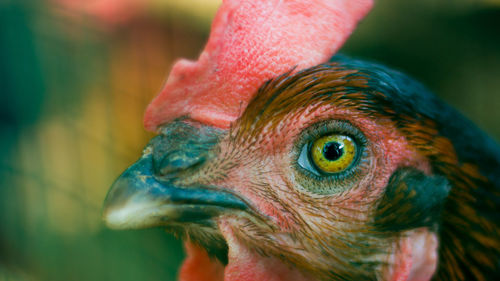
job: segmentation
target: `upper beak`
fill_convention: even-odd
[[[212,219],[228,209],[247,210],[249,206],[236,195],[226,190],[207,186],[191,186],[187,187],[175,186],[169,181],[164,181],[154,175],[152,151],[151,146],[146,148],[142,157],[122,174],[114,183],[110,189],[104,202],[103,219],[110,228],[119,229],[141,228],[190,222],[203,224],[212,223]]]

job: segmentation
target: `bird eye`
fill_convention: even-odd
[[[295,161],[295,178],[297,182],[297,188],[321,195],[328,195],[347,190],[355,185],[358,179],[366,173],[370,160],[370,148],[369,143],[363,133],[356,127],[346,121],[340,120],[326,120],[311,125],[303,130],[297,139],[294,149],[292,151]]]
[[[309,149],[310,158],[317,169],[322,172],[328,174],[344,172],[346,169],[350,167],[356,158],[357,146],[354,140],[350,136],[334,134],[335,135],[330,135],[319,138],[312,143]]]

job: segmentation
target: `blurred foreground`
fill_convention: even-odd
[[[144,131],[141,116],[147,104],[160,89],[174,60],[179,57],[196,58],[205,43],[218,1],[126,0],[73,1],[67,0],[23,1],[6,0],[0,3],[0,280],[174,280],[183,255],[181,243],[160,229],[116,232],[103,227],[100,217],[101,205],[110,184],[125,168],[139,157],[143,147],[153,135]],[[354,56],[375,60],[407,72],[426,84],[431,90],[456,107],[498,141],[500,137],[500,110],[500,35],[500,6],[497,1],[457,1],[452,5],[447,1],[405,1],[388,0],[377,2],[377,6],[347,43],[341,52]]]

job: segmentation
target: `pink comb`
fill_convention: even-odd
[[[365,16],[373,4],[373,0],[231,0],[225,0],[219,10],[212,25],[212,30],[207,45],[197,61],[180,60],[174,66],[164,88],[146,109],[144,124],[147,130],[155,131],[158,126],[183,116],[210,125],[227,129],[231,123],[240,116],[260,85],[267,80],[292,69],[299,70],[327,61],[340,47],[353,30],[359,20]]]

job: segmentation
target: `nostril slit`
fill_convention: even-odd
[[[163,158],[158,168],[160,174],[165,176],[170,174],[174,174],[186,169],[193,168],[198,165],[205,161],[205,157],[199,156],[190,155],[187,153],[183,153],[180,155],[174,155],[170,154]]]
[[[209,159],[213,157],[212,148],[218,144],[220,136],[225,132],[208,126],[194,126],[179,120],[166,125],[162,129],[161,134],[151,140],[150,145],[152,149],[152,158],[155,176],[156,175],[164,179],[171,179],[178,176],[181,176],[181,172],[195,170]]]

